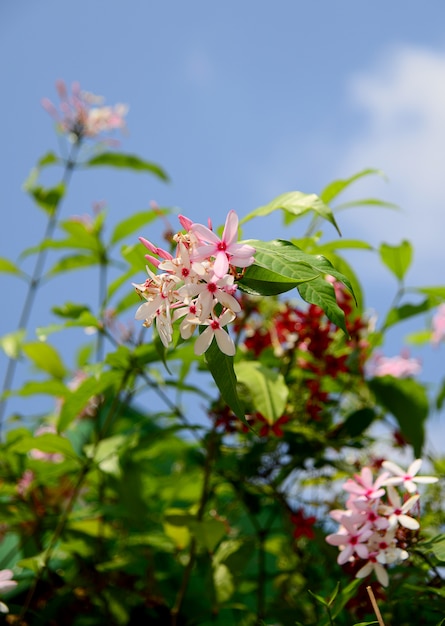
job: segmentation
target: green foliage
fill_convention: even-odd
[[[423,451],[431,407],[426,385],[413,378],[367,376],[376,347],[383,344],[387,332],[401,322],[431,314],[445,299],[445,286],[405,288],[403,284],[413,256],[410,242],[379,246],[380,259],[398,279],[398,294],[378,334],[369,329],[360,277],[342,255],[345,250],[372,251],[370,244],[356,239],[325,241],[317,226],[327,221],[339,231],[334,213],[350,206],[394,207],[373,197],[331,206],[355,182],[381,171],[368,169],[328,185],[319,195],[290,191],[245,216],[241,223],[282,210],[285,225],[311,213],[312,222],[299,239],[243,242],[256,248],[254,265],[231,269],[241,306],[234,332],[236,357],[224,355],[214,340],[202,358],[195,357],[193,343],[181,337],[175,321],[172,348],[164,348],[157,331],[135,329],[132,318],[140,302],[130,283],[146,279],[142,246],[124,241],[171,212],[167,209],[152,209],[128,215],[108,232],[104,210],[90,220],[60,219],[58,213],[72,174],[81,168],[110,167],[167,178],[163,169],[134,155],[102,151],[85,160],[80,135],[68,161],[50,152],[41,158],[24,187],[39,207],[45,209],[50,227],[46,239],[22,253],[21,260],[34,254],[38,265],[48,249],[55,253],[51,268],[28,281],[32,296],[45,278],[86,270],[97,286],[101,304],[68,301],[48,308],[56,319],[36,329],[37,340],[26,340],[27,325],[0,338],[6,356],[29,373],[16,388],[9,373],[2,398],[33,402],[43,396],[47,407],[38,417],[13,413],[4,427],[0,458],[1,568],[11,567],[20,584],[5,597],[13,620],[31,625],[65,623],[76,625],[205,625],[360,626],[377,623],[365,589],[370,581],[354,577],[364,560],[337,565],[337,550],[325,541],[333,526],[327,511],[343,509],[338,488],[362,466],[379,462],[384,451],[372,425],[407,442],[407,451],[417,456]],[[388,591],[370,576],[386,624],[439,626],[445,607],[440,568],[445,561],[443,495],[437,483],[422,498],[421,531],[402,529],[410,558],[390,567]],[[37,183],[41,168],[63,165],[62,183],[46,188]],[[1,258],[0,272],[28,280],[18,263]],[[445,386],[439,386],[431,408],[444,406]],[[416,337],[430,341],[432,333],[429,318]],[[74,342],[63,342],[66,332],[77,333]],[[53,346],[47,339],[57,331],[60,342]],[[412,592],[423,600],[412,607]],[[292,291],[299,301],[281,297]],[[403,300],[409,292],[419,301]],[[444,473],[439,460],[434,471]]]

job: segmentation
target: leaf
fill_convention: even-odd
[[[0,345],[3,350],[8,357],[12,359],[17,359],[21,352],[22,345],[26,335],[26,329],[20,329],[4,335],[0,339]]]
[[[66,371],[63,363],[56,349],[49,344],[37,341],[27,343],[22,346],[23,351],[34,364],[38,368],[48,373],[56,379],[62,379],[66,376]]]
[[[65,437],[52,433],[47,433],[38,436],[34,436],[30,438],[23,439],[14,444],[11,448],[13,451],[21,453],[26,453],[33,449],[36,449],[42,452],[50,454],[56,453],[60,453],[70,458],[77,458],[77,456],[70,441]]]
[[[333,285],[320,277],[311,282],[303,284],[297,287],[301,297],[307,302],[320,307],[331,321],[337,326],[342,329],[345,334],[348,335],[344,311],[338,306]]]
[[[403,281],[405,275],[408,269],[411,264],[413,251],[410,242],[404,239],[399,246],[392,246],[386,243],[382,243],[379,250],[381,260],[396,277],[400,282]]]
[[[6,258],[2,257],[0,257],[0,272],[13,274],[19,276],[24,277],[25,275],[13,262]]]
[[[91,167],[104,166],[113,167],[121,169],[129,169],[140,172],[147,172],[154,175],[163,181],[167,182],[169,179],[164,170],[158,165],[154,163],[145,161],[134,155],[114,152],[104,152],[92,158],[85,163],[86,166]]]
[[[56,315],[60,317],[71,319],[78,319],[82,313],[87,312],[91,312],[88,306],[83,304],[79,304],[70,302],[66,302],[66,303],[59,307],[52,307],[51,311]]]
[[[368,383],[380,404],[396,418],[403,436],[413,447],[416,456],[420,458],[425,436],[424,425],[429,410],[428,399],[425,389],[420,383],[412,379],[397,379],[391,376],[372,378]]]
[[[277,295],[288,291],[294,288],[299,284],[312,280],[320,274],[313,273],[313,276],[307,275],[299,279],[295,279],[291,282],[285,277],[266,268],[256,265],[252,265],[247,268],[243,276],[237,283],[240,289],[252,295],[265,295],[263,296]]]
[[[251,428],[245,417],[244,408],[238,396],[237,389],[237,381],[234,369],[233,361],[233,357],[228,356],[220,351],[215,341],[213,341],[205,353],[205,359],[214,380],[221,394],[222,398],[238,418]]]
[[[435,402],[437,410],[439,411],[442,409],[445,399],[445,379],[442,383],[440,390],[436,398],[436,402]]]
[[[235,371],[238,382],[245,385],[250,393],[255,410],[259,412],[269,421],[274,422],[280,418],[285,411],[289,390],[282,375],[254,361],[241,361],[235,365]]]
[[[383,208],[393,210],[398,210],[401,208],[396,204],[380,200],[375,198],[362,198],[364,199],[359,199],[348,202],[346,202],[336,205],[335,210],[336,213],[342,210],[352,208],[356,208],[362,206],[374,206],[379,208]]]
[[[436,306],[436,302],[426,297],[421,303],[415,304],[407,303],[401,306],[390,309],[385,320],[383,327],[385,329],[401,321],[417,315],[424,312],[428,311]]]
[[[427,553],[432,552],[439,561],[445,562],[445,534],[441,534],[428,541],[419,542],[416,549],[423,553]]]
[[[280,209],[284,211],[294,219],[303,215],[309,211],[313,211],[319,216],[327,220],[336,228],[337,232],[341,235],[340,231],[338,227],[331,209],[315,194],[307,194],[297,191],[283,193],[268,204],[260,207],[250,213],[240,221],[240,225],[255,217],[265,216],[275,211]]]
[[[366,408],[359,409],[349,414],[343,423],[334,429],[334,432],[338,435],[346,434],[354,438],[359,436],[369,427],[376,417],[375,411],[371,408],[365,407]]]
[[[25,185],[25,189],[34,199],[36,203],[50,215],[52,215],[58,206],[65,193],[65,187],[63,183],[61,183],[51,188],[45,188],[41,186],[35,186],[29,187]]]
[[[418,292],[437,299],[437,305],[441,302],[445,301],[445,286],[437,286],[433,287],[428,287],[416,288],[417,293]]]
[[[228,601],[232,596],[235,590],[235,586],[232,574],[229,569],[225,564],[221,563],[213,566],[213,577],[217,602],[221,604]]]
[[[111,371],[106,371],[97,376],[92,376],[81,383],[78,388],[66,396],[60,412],[58,423],[58,431],[64,431],[71,423],[75,419],[79,416],[92,398],[103,393],[108,389],[117,386],[122,379],[122,375],[117,372]]]
[[[41,157],[37,163],[38,168],[42,168],[47,166],[49,165],[56,164],[60,162],[60,160],[54,152],[50,151]]]
[[[338,179],[328,184],[323,190],[320,195],[321,200],[328,204],[348,187],[355,182],[360,179],[367,176],[374,175],[385,176],[381,170],[372,168],[366,168],[346,179]]]
[[[60,381],[56,379],[40,381],[27,381],[21,388],[14,392],[14,395],[23,396],[40,395],[50,395],[56,397],[63,397],[70,393],[70,389]]]
[[[61,258],[53,265],[47,273],[47,276],[54,276],[54,275],[72,270],[78,270],[82,268],[89,267],[99,264],[100,262],[99,257],[90,255],[81,254],[77,255],[73,255]]]
[[[114,244],[128,236],[149,223],[150,223],[157,219],[161,215],[165,215],[168,211],[164,209],[148,210],[133,214],[127,218],[118,223],[114,229],[110,240],[110,244]]]

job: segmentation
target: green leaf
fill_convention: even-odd
[[[316,594],[309,589],[308,588],[308,592],[317,602],[326,607],[329,607],[329,605],[327,601],[322,597],[320,595]]]
[[[110,240],[110,244],[114,244],[119,241],[160,217],[160,215],[165,215],[168,211],[165,209],[152,209],[133,214],[127,218],[118,223],[114,229]]]
[[[60,317],[71,319],[78,319],[82,313],[87,312],[89,313],[91,311],[87,305],[74,303],[70,302],[66,302],[66,303],[59,307],[58,306],[52,307],[51,311],[56,315]]]
[[[205,360],[223,399],[231,409],[237,417],[250,427],[245,417],[244,408],[238,396],[237,389],[237,381],[234,369],[233,358],[221,352],[214,340],[210,346],[205,353]]]
[[[105,166],[123,169],[129,169],[140,172],[147,172],[154,175],[164,181],[170,180],[164,170],[158,165],[154,163],[145,161],[134,155],[114,152],[104,152],[92,158],[84,164],[89,167]]]
[[[225,564],[221,563],[214,566],[213,571],[213,577],[216,595],[217,602],[221,604],[228,601],[232,596],[235,590],[235,586],[232,574],[229,569]]]
[[[33,449],[36,449],[42,452],[50,454],[56,453],[60,453],[69,458],[77,458],[77,456],[70,441],[65,437],[52,433],[47,433],[20,440],[11,446],[11,450],[20,453],[26,453]]]
[[[14,392],[14,395],[24,396],[39,395],[48,395],[56,397],[63,397],[69,394],[70,392],[69,388],[64,385],[60,380],[52,379],[53,380],[37,381],[27,381],[21,388]]]
[[[3,257],[0,257],[0,272],[13,274],[19,276],[24,277],[25,275],[15,264],[8,259]]]
[[[404,239],[399,246],[392,246],[386,243],[382,243],[379,250],[381,260],[396,277],[400,282],[403,281],[405,275],[408,269],[411,264],[413,251],[410,242]]]
[[[26,335],[26,329],[20,329],[4,335],[0,339],[0,346],[8,357],[12,359],[17,359],[21,353],[22,345]]]
[[[47,276],[54,276],[54,275],[72,270],[78,270],[82,268],[98,265],[100,261],[98,257],[88,255],[80,254],[78,255],[73,255],[61,258],[53,265],[47,273]]]
[[[297,191],[284,193],[277,197],[268,204],[260,207],[250,213],[240,221],[240,225],[255,217],[265,216],[277,210],[282,210],[294,219],[303,215],[310,211],[314,212],[319,216],[330,222],[336,229],[339,234],[341,234],[331,209],[315,194],[307,194]]]
[[[439,411],[442,409],[445,399],[445,379],[442,383],[440,390],[436,398],[436,402],[435,402],[437,410]]]
[[[80,415],[92,398],[101,394],[112,387],[116,387],[122,379],[122,373],[111,371],[106,371],[97,376],[92,376],[81,383],[78,388],[67,395],[61,409],[58,424],[58,431],[64,431],[71,423],[75,419]]]
[[[388,313],[383,326],[385,329],[401,321],[425,312],[435,307],[436,303],[427,297],[421,303],[415,304],[407,303],[399,307],[392,308]]]
[[[59,158],[54,152],[50,151],[40,158],[37,164],[38,168],[42,168],[47,166],[49,165],[56,164],[60,162]]]
[[[383,208],[393,210],[398,210],[401,208],[399,206],[393,203],[384,201],[374,198],[362,198],[364,199],[359,199],[348,202],[346,202],[336,205],[335,210],[336,213],[343,210],[351,208],[356,208],[360,206],[374,206],[379,208]]]
[[[23,351],[34,364],[38,368],[48,373],[56,379],[62,379],[66,376],[66,371],[63,363],[56,349],[49,344],[37,341],[27,343],[22,346]]]
[[[285,411],[289,390],[282,375],[254,361],[242,361],[235,364],[235,371],[238,382],[246,386],[250,393],[255,410],[259,412],[268,420],[273,422],[279,419]]]
[[[423,541],[418,543],[416,549],[424,554],[432,552],[439,561],[445,562],[445,534],[441,534],[428,541]]]
[[[65,193],[65,187],[63,183],[61,183],[51,188],[45,188],[41,186],[25,187],[25,189],[34,199],[36,203],[50,215],[52,215],[58,206]]]
[[[420,383],[412,379],[397,379],[391,376],[372,378],[368,383],[380,404],[396,418],[403,436],[413,447],[416,455],[420,458],[425,436],[424,424],[428,414],[429,409],[428,398],[425,389]]]
[[[348,415],[344,422],[334,429],[334,431],[337,435],[342,434],[340,435],[346,434],[354,438],[359,436],[369,427],[376,417],[375,411],[371,408],[365,407],[366,408],[359,409]]]
[[[277,295],[288,291],[294,288],[299,284],[312,280],[320,275],[314,272],[312,276],[308,275],[292,281],[282,275],[255,264],[247,268],[243,276],[237,283],[240,289],[252,295],[265,295],[263,296]]]
[[[342,329],[345,334],[348,335],[344,311],[338,306],[333,286],[324,279],[318,278],[311,282],[303,284],[297,287],[301,297],[307,302],[319,306],[330,320],[337,326]]]
[[[367,176],[374,175],[385,176],[381,170],[372,168],[366,168],[346,179],[339,179],[332,182],[326,186],[320,194],[320,198],[327,204],[331,202],[334,199],[348,187],[355,182],[360,179]]]
[[[438,304],[445,301],[445,286],[436,286],[434,287],[426,287],[416,288],[415,292],[421,293],[436,299]]]

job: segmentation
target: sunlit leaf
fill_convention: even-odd
[[[380,245],[379,251],[382,262],[386,265],[399,281],[403,281],[405,275],[411,264],[413,252],[412,246],[408,240],[403,240],[399,246],[394,246],[384,243]]]
[[[26,336],[26,329],[20,329],[4,335],[0,339],[0,346],[8,357],[13,359],[17,359],[21,352],[21,348],[24,340]]]
[[[45,188],[41,186],[25,187],[25,189],[33,198],[38,206],[45,210],[50,215],[54,213],[65,193],[65,187],[63,183],[61,183],[51,188]]]
[[[113,152],[104,152],[88,160],[84,165],[90,167],[105,166],[123,169],[129,169],[138,172],[146,172],[154,175],[158,178],[164,181],[169,181],[168,177],[164,170],[157,164],[143,160],[135,155]]]
[[[331,321],[337,326],[342,329],[345,334],[348,335],[344,311],[338,306],[336,298],[335,291],[332,285],[324,279],[318,278],[313,281],[299,285],[297,288],[302,298],[307,302],[320,307]]]
[[[320,194],[320,198],[327,204],[331,202],[341,193],[353,183],[362,178],[372,175],[378,175],[382,177],[386,177],[381,170],[372,168],[366,168],[346,179],[339,179],[332,182],[327,185]]]
[[[235,371],[238,382],[246,386],[249,391],[255,410],[259,412],[268,420],[273,422],[282,416],[285,411],[289,390],[282,375],[269,368],[265,367],[258,362],[254,361],[241,361],[235,364]]]
[[[336,229],[339,234],[341,234],[331,209],[315,194],[308,194],[298,191],[295,191],[282,194],[266,205],[260,207],[250,213],[240,221],[240,225],[254,218],[268,215],[277,210],[282,210],[294,219],[303,215],[310,211],[330,222]]]
[[[13,274],[19,276],[24,276],[24,273],[17,267],[18,266],[8,259],[3,257],[0,257],[0,272]]]
[[[110,241],[111,244],[115,244],[116,242],[120,241],[129,235],[140,229],[144,226],[152,222],[161,216],[167,213],[167,209],[153,209],[151,208],[144,211],[130,215],[129,217],[119,222],[114,229]]]
[[[62,360],[55,348],[49,344],[37,341],[24,344],[23,343],[22,350],[34,364],[38,368],[48,373],[56,379],[63,379],[66,374],[66,370]]]

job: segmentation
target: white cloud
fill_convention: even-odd
[[[341,166],[341,173],[355,172],[366,166],[380,167],[389,176],[390,185],[383,187],[381,183],[369,181],[361,189],[397,203],[403,208],[403,213],[360,211],[342,215],[342,224],[346,219],[375,243],[385,240],[397,244],[403,237],[412,240],[416,251],[416,268],[423,274],[429,267],[428,282],[445,283],[445,278],[442,265],[431,271],[432,261],[445,261],[444,241],[445,223],[445,51],[441,52],[410,47],[397,47],[386,53],[370,71],[353,77],[350,84],[350,93],[353,106],[364,114],[364,127],[354,139]]]

